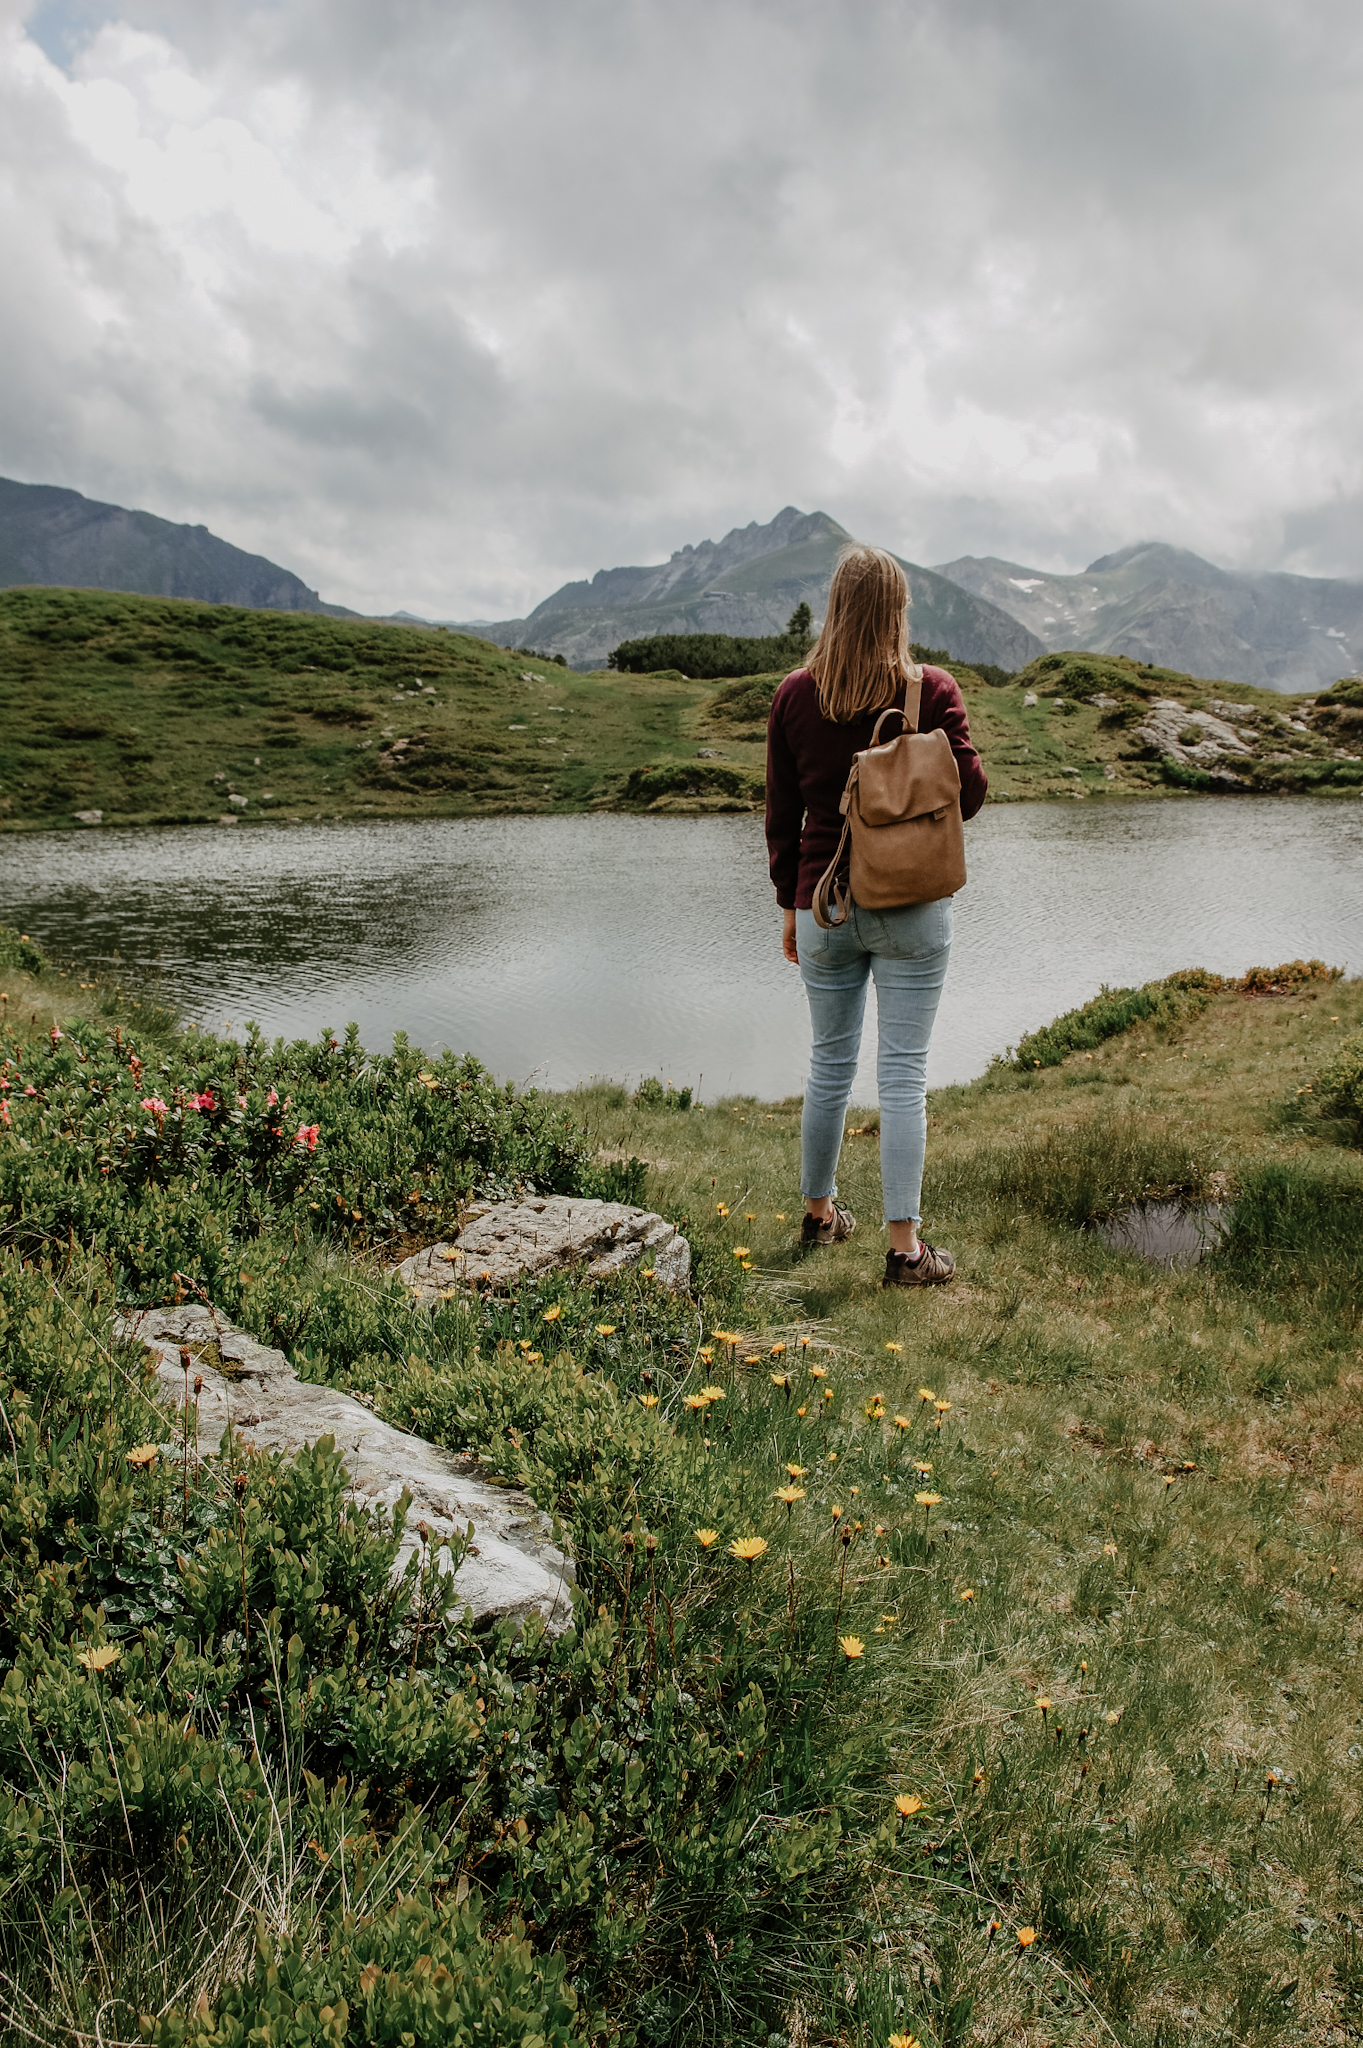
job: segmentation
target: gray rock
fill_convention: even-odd
[[[557,1268],[584,1268],[588,1278],[601,1279],[638,1264],[650,1269],[657,1283],[675,1292],[685,1289],[690,1275],[689,1241],[656,1213],[617,1203],[567,1197],[533,1197],[492,1207],[467,1224],[452,1243],[440,1243],[406,1259],[396,1269],[398,1276],[425,1301],[447,1296],[458,1287],[503,1289],[527,1275],[545,1274]]]
[[[228,1428],[250,1450],[293,1452],[329,1434],[342,1454],[351,1483],[347,1496],[366,1508],[391,1510],[405,1489],[411,1498],[404,1539],[394,1566],[397,1576],[420,1547],[419,1524],[424,1522],[443,1568],[449,1569],[449,1553],[436,1551],[443,1538],[463,1540],[473,1524],[473,1542],[454,1575],[455,1589],[476,1618],[525,1618],[535,1610],[555,1636],[571,1622],[572,1564],[551,1539],[550,1521],[522,1494],[481,1473],[475,1463],[384,1423],[359,1400],[330,1388],[300,1382],[282,1352],[258,1343],[207,1306],[188,1306],[132,1312],[115,1323],[115,1336],[141,1344],[155,1357],[157,1390],[181,1408],[187,1398],[180,1346],[191,1352],[188,1396],[200,1445],[215,1448]],[[192,1388],[195,1374],[203,1382],[197,1401]]]
[[[103,812],[99,809],[86,809],[73,814],[77,821],[89,825],[97,825],[102,822]]]
[[[1205,711],[1187,709],[1176,699],[1154,699],[1144,720],[1134,734],[1141,743],[1167,758],[1207,770],[1217,779],[1238,787],[1240,779],[1225,765],[1228,759],[1237,764],[1253,759],[1253,749],[1228,722]],[[1204,736],[1196,742],[1186,741],[1180,736],[1189,729],[1196,729]]]

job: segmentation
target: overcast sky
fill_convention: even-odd
[[[572,575],[647,560],[796,503],[925,564],[983,552],[1062,570],[1139,538],[1167,538],[1229,565],[1363,576],[1362,12],[1354,0],[453,0],[52,0],[0,0],[0,471],[194,522],[291,567],[335,602],[449,617],[515,616]]]

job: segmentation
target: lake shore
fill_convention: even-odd
[[[1362,1846],[1348,1750],[1356,1735],[1363,1541],[1352,1506],[1359,1455],[1360,1155],[1323,1082],[1363,1033],[1363,983],[1270,975],[1274,995],[1202,986],[1087,1045],[1060,1028],[1040,1070],[1008,1066],[931,1096],[925,1231],[960,1261],[954,1285],[917,1296],[881,1292],[874,1135],[848,1137],[841,1189],[862,1226],[844,1247],[796,1260],[799,1102],[684,1105],[604,1083],[550,1099],[497,1091],[467,1063],[329,1039],[277,1051],[189,1030],[145,992],[88,975],[75,990],[7,933],[0,972],[7,1106],[0,1138],[4,1403],[17,1454],[0,1464],[0,1505],[42,1562],[4,1550],[0,1780],[11,1816],[0,1994],[44,2044],[80,2031],[167,2047],[330,2011],[330,2029],[421,2028],[433,1970],[465,1986],[500,2048],[533,2034],[566,2048],[644,2027],[659,2044],[786,2029],[793,1996],[809,2038],[977,2027],[1020,2042],[1153,2026],[1175,2005],[1188,2038],[1214,2040],[1287,1986],[1303,2039],[1357,2020],[1349,1883]],[[396,1604],[384,1587],[394,1537],[347,1514],[335,1453],[247,1457],[190,1444],[104,1330],[115,1306],[201,1293],[311,1379],[354,1393],[391,1423],[478,1458],[553,1515],[577,1562],[576,1626],[560,1639],[470,1628],[419,1575]],[[569,1276],[420,1309],[381,1277],[395,1250],[447,1237],[469,1198],[529,1173],[586,1194],[604,1159],[642,1162],[646,1202],[686,1227],[696,1262],[695,1300],[679,1304],[639,1275],[597,1284]],[[1111,1247],[1087,1223],[1138,1193],[1196,1197],[1214,1188],[1243,1219],[1211,1261],[1171,1273]]]

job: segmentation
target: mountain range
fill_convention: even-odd
[[[1296,692],[1316,691],[1357,670],[1363,657],[1363,582],[1286,574],[1227,572],[1190,552],[1161,543],[1143,543],[1097,559],[1080,575],[1057,575],[996,558],[966,556],[938,566],[936,573],[1009,613],[1053,651],[1077,650],[1120,655],[1205,678]]]
[[[249,554],[216,537],[203,525],[176,524],[147,513],[87,499],[75,490],[0,479],[0,587],[31,585],[107,589],[264,609],[318,613],[341,617],[358,616],[343,607],[327,604],[296,575],[259,555]]]
[[[929,568],[904,560],[913,602],[910,627],[915,642],[949,650],[958,660],[1018,669],[1044,651],[1078,650],[1120,655],[1204,678],[1298,692],[1318,691],[1363,664],[1363,581],[1224,570],[1185,549],[1148,541],[1101,557],[1079,574],[1056,574],[995,557],[964,556]],[[619,641],[663,633],[775,634],[802,601],[821,617],[837,552],[850,536],[829,514],[786,506],[771,522],[732,529],[723,539],[682,547],[661,565],[614,567],[562,586],[521,619],[442,621],[500,644],[562,654],[573,669],[599,669]],[[291,571],[194,527],[86,498],[74,490],[0,479],[0,588],[23,584],[111,589],[273,610],[357,617],[343,606],[328,604]]]
[[[505,646],[525,646],[564,655],[570,667],[589,671],[604,666],[609,651],[622,640],[667,633],[723,633],[743,636],[780,634],[795,606],[804,601],[821,618],[837,552],[852,536],[827,514],[786,507],[770,523],[734,529],[720,541],[682,547],[661,565],[601,570],[592,579],[566,583],[522,619],[463,622],[461,628]],[[1045,650],[1046,644],[995,600],[983,599],[939,573],[905,561],[912,599],[911,630],[916,642],[949,649],[959,660],[988,662],[1016,670]]]

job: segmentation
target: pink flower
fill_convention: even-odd
[[[64,1034],[59,1027],[54,1023],[51,1029],[50,1035],[51,1041],[54,1046],[64,1038]]]
[[[38,1092],[37,1088],[32,1084],[27,1084],[24,1091],[26,1096],[36,1096]]]
[[[247,1097],[243,1094],[239,1094],[237,1098],[239,1108],[244,1110],[247,1106]]]
[[[210,1113],[214,1111],[217,1105],[213,1090],[209,1089],[190,1097],[190,1107],[200,1111]]]
[[[294,1143],[305,1145],[310,1153],[315,1152],[318,1140],[320,1129],[319,1125],[315,1123],[311,1125],[300,1124]]]
[[[0,1122],[7,1126],[11,1125],[12,1121],[8,1101],[0,1101]]]
[[[277,1105],[279,1099],[276,1091],[272,1087],[267,1094],[267,1107],[272,1107]]]
[[[152,1096],[141,1100],[140,1106],[158,1119],[168,1114],[169,1108],[168,1104],[158,1096]]]

